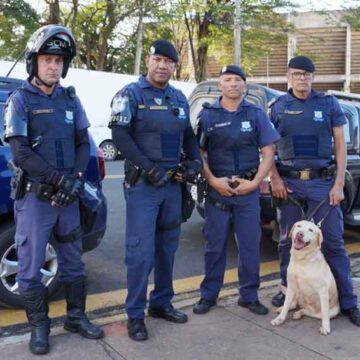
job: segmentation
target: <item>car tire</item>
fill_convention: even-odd
[[[14,239],[16,227],[13,221],[9,221],[0,227],[0,304],[6,307],[23,307],[23,301],[19,293],[16,280],[17,268],[17,260],[16,251],[14,243]],[[44,274],[43,280],[46,281],[48,288],[50,297],[57,293],[60,287],[58,276],[58,266],[56,257],[55,246],[53,242],[48,245],[47,252],[47,258],[45,266],[42,270]]]
[[[105,160],[110,161],[115,161],[118,156],[118,150],[114,143],[112,141],[108,140],[107,140],[100,144],[100,148],[102,149],[104,156]]]

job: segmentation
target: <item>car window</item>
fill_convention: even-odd
[[[343,110],[347,120],[347,122],[344,126],[344,130],[345,138],[347,145],[351,147],[353,145],[354,139],[353,140],[354,134],[354,122],[356,119],[357,115],[356,110],[353,106],[346,104],[341,104]]]

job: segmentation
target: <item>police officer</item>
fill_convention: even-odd
[[[360,326],[360,313],[357,307],[357,298],[353,291],[350,268],[350,262],[344,246],[343,233],[343,221],[342,212],[339,204],[344,198],[343,190],[346,165],[346,146],[343,129],[346,119],[335,97],[312,90],[315,67],[311,59],[304,56],[298,56],[289,60],[287,78],[291,87],[287,94],[280,96],[272,106],[271,119],[281,135],[281,139],[278,143],[278,153],[279,163],[271,171],[272,195],[277,198],[287,199],[289,193],[295,201],[281,201],[278,210],[278,218],[280,226],[280,237],[279,248],[281,279],[282,285],[286,287],[286,273],[289,262],[291,242],[288,235],[293,224],[301,218],[301,210],[294,202],[302,203],[311,213],[323,199],[327,200],[313,216],[316,223],[323,219],[322,228],[324,239],[322,249],[333,273],[338,287],[341,310],[355,325]],[[281,291],[273,297],[272,302],[274,306],[282,306],[285,296]],[[334,143],[335,163],[332,158],[332,147]],[[331,168],[336,166],[335,178]]]
[[[29,76],[23,87],[14,92],[7,103],[5,115],[5,140],[9,142],[15,164],[23,170],[25,177],[20,190],[14,204],[16,227],[15,241],[18,259],[18,269],[17,278],[20,294],[23,298],[27,316],[31,329],[30,350],[35,354],[46,354],[49,350],[48,335],[50,331],[50,321],[48,314],[47,288],[41,283],[42,275],[40,271],[45,261],[46,247],[53,234],[57,242],[56,250],[59,268],[59,278],[64,284],[67,306],[67,314],[64,324],[65,329],[91,339],[97,339],[103,336],[103,330],[90,323],[85,313],[86,289],[84,267],[82,260],[82,244],[78,198],[83,188],[83,174],[86,169],[89,158],[88,119],[73,87],[65,88],[59,84],[59,79],[66,76],[70,63],[76,53],[74,38],[66,27],[55,25],[49,25],[40,28],[33,34],[27,44],[25,52],[26,68]]]
[[[239,289],[240,294],[238,305],[247,308],[255,314],[264,315],[269,311],[258,299],[261,230],[260,226],[259,185],[268,172],[274,161],[274,142],[278,140],[279,136],[269,120],[265,112],[259,107],[244,100],[246,89],[246,75],[240,67],[235,65],[227,65],[220,71],[219,87],[223,94],[213,105],[205,104],[199,115],[200,146],[204,165],[203,171],[209,186],[205,204],[205,224],[203,233],[205,238],[205,276],[200,286],[201,299],[193,308],[194,313],[199,314],[207,313],[216,303],[218,295],[223,284],[226,261],[226,250],[229,232],[232,223],[239,252],[238,263]],[[262,158],[261,164],[259,160],[261,152]]]
[[[158,317],[177,323],[187,322],[187,315],[174,309],[171,302],[173,296],[172,275],[175,254],[179,241],[181,217],[181,186],[179,182],[187,179],[200,171],[202,165],[197,140],[190,124],[188,103],[182,92],[169,85],[169,80],[175,70],[179,58],[173,45],[165,40],[157,40],[152,43],[146,60],[147,74],[119,91],[112,100],[112,112],[109,126],[112,130],[113,140],[125,158],[126,235],[126,257],[128,294],[125,306],[128,316],[128,334],[134,341],[145,340],[149,337],[144,322],[144,311],[146,304],[148,277],[154,266],[154,289],[150,295],[148,312],[149,316]],[[181,164],[181,171],[175,171],[181,161],[181,152],[187,157]]]

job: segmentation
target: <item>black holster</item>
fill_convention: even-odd
[[[181,182],[182,202],[182,222],[186,222],[191,216],[194,208],[195,207],[195,203],[192,197],[190,192],[188,190],[186,182],[182,183]]]
[[[142,174],[143,173],[142,169],[136,166],[129,161],[127,159],[125,162],[125,186],[128,188],[136,184],[136,183]]]
[[[16,166],[12,160],[11,159],[8,163],[8,168],[12,171],[12,175],[10,183],[11,190],[10,195],[11,199],[15,200],[19,200],[20,199],[24,196],[25,192],[24,186],[25,180],[25,174],[23,170],[20,167]]]

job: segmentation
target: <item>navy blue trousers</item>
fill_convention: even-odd
[[[126,202],[126,249],[127,285],[128,293],[125,306],[129,318],[135,318],[140,319],[144,318],[144,310],[146,306],[148,278],[152,269],[154,269],[154,288],[150,294],[149,305],[155,307],[164,307],[170,305],[174,294],[173,287],[173,273],[174,257],[179,243],[181,211],[181,191],[180,184],[172,182],[161,188],[157,188],[140,179],[138,183],[130,188],[124,190]],[[168,226],[173,228],[167,230]]]
[[[224,281],[224,276],[226,264],[226,252],[229,233],[232,223],[238,248],[238,266],[239,292],[242,299],[247,302],[252,302],[258,300],[258,290],[260,282],[259,276],[260,258],[260,242],[261,236],[260,215],[259,194],[258,190],[243,196],[227,197],[223,197],[213,190],[210,190],[209,195],[220,202],[231,205],[231,209],[227,210],[223,210],[206,201],[205,206],[205,224],[203,232],[205,240],[205,275],[200,288],[202,298],[212,301],[216,301]]]
[[[15,242],[18,260],[18,268],[17,279],[20,291],[26,291],[30,289],[43,286],[41,281],[44,274],[41,273],[41,269],[44,265],[46,260],[46,248],[53,232],[60,236],[67,235],[80,226],[80,220],[79,205],[78,201],[65,208],[55,208],[51,206],[50,201],[42,201],[38,199],[34,193],[27,193],[22,199],[15,201],[14,207],[16,227]],[[81,238],[73,242],[63,243],[58,242],[56,245],[56,252],[59,270],[59,277],[60,281],[71,281],[71,279],[84,275],[84,265],[81,259],[82,253],[82,241]]]
[[[343,218],[340,206],[333,207],[328,214],[330,206],[328,200],[313,217],[316,224],[326,215],[321,227],[323,238],[322,250],[336,281],[339,293],[339,298],[341,309],[348,309],[357,305],[357,298],[353,291],[353,287],[351,275],[350,261],[344,246],[343,231],[344,233]],[[280,234],[279,251],[281,280],[283,285],[287,285],[287,269],[290,259],[291,240],[288,235],[294,223],[301,219],[301,211],[297,206],[290,203],[286,205],[281,205],[278,209],[278,219],[280,227]],[[333,185],[333,181],[324,179],[315,179],[306,181],[295,179],[286,179],[287,186],[293,191],[292,196],[296,199],[305,200],[308,208],[310,212],[324,199],[329,197],[329,193]]]

